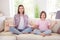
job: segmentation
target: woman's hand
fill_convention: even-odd
[[[9,27],[9,23],[8,20],[5,20],[5,27]]]
[[[32,28],[35,28],[33,29],[38,28],[38,25],[35,24],[37,23],[30,21],[29,24],[31,27],[32,25]]]

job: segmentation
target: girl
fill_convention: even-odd
[[[43,36],[51,34],[51,30],[50,23],[47,19],[46,21],[46,12],[44,11],[43,10],[40,14],[40,18],[37,23],[37,25],[38,29],[36,29],[32,32],[35,34],[39,34]]]
[[[32,31],[32,28],[30,27],[28,27],[28,16],[26,14],[25,16],[24,7],[23,5],[19,5],[18,8],[18,12],[14,17],[14,19],[15,27],[10,27],[10,31],[13,33],[18,34],[24,33],[28,33]]]

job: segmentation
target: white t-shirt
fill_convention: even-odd
[[[19,29],[24,29],[25,28],[24,24],[24,20],[23,16],[20,16],[20,22],[18,28]]]

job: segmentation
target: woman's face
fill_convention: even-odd
[[[42,12],[41,19],[45,19],[45,14],[43,13]]]
[[[19,12],[22,13],[23,13],[24,9],[21,5],[19,8]]]

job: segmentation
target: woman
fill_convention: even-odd
[[[10,31],[13,33],[18,34],[24,33],[28,33],[32,31],[32,28],[30,27],[28,27],[28,16],[26,14],[25,16],[24,7],[23,5],[19,5],[18,8],[18,12],[14,17],[15,27],[10,27]]]

